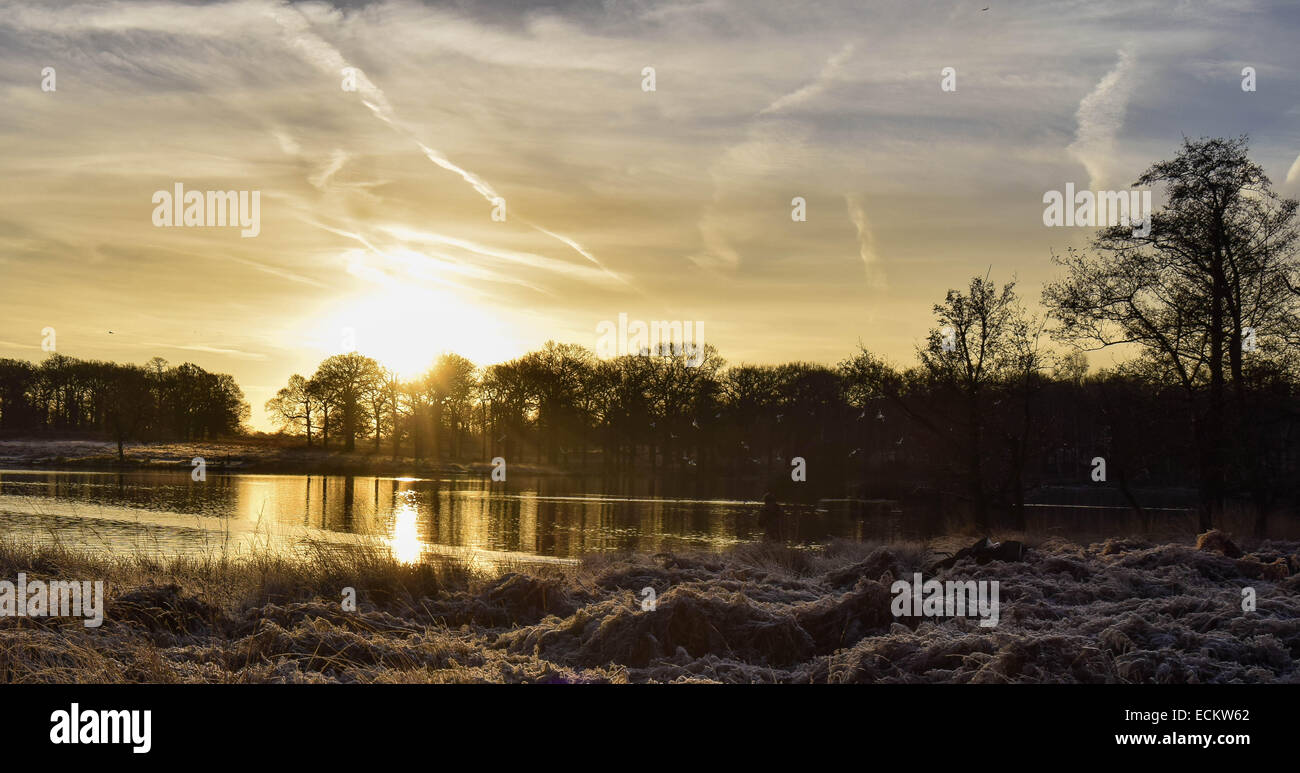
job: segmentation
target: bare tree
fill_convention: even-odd
[[[1029,326],[1018,303],[1013,280],[999,290],[991,280],[977,276],[971,279],[968,291],[949,290],[943,302],[933,306],[939,328],[931,329],[925,346],[917,348],[923,370],[933,382],[953,392],[962,403],[965,428],[964,438],[966,486],[977,528],[987,531],[989,524],[988,495],[984,466],[985,394],[991,386],[1035,368],[1035,357],[1026,339]]]
[[[265,405],[264,410],[282,428],[303,428],[306,436],[307,446],[311,447],[313,443],[313,425],[314,413],[318,408],[316,395],[305,378],[298,374],[292,374],[286,387],[280,389]]]

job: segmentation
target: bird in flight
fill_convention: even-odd
[[[989,9],[989,7],[985,7],[980,10],[984,11],[988,11]]]

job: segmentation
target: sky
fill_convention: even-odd
[[[601,321],[692,320],[729,363],[837,362],[863,347],[905,365],[933,325],[932,305],[976,275],[1016,281],[1030,307],[1057,272],[1050,254],[1086,244],[1093,230],[1043,225],[1046,191],[1124,189],[1154,161],[1173,157],[1183,137],[1250,135],[1252,152],[1283,195],[1300,196],[1300,3],[1241,1],[1008,2],[1004,0],[797,3],[748,0],[557,2],[369,2],[65,3],[0,3],[0,357],[43,360],[43,329],[54,328],[61,355],[141,363],[157,356],[235,375],[252,407],[252,427],[271,428],[261,406],[295,371],[308,376],[323,357],[356,347],[409,377],[449,350],[484,365],[518,356],[550,339],[595,347]],[[159,227],[154,196],[180,183],[187,190],[260,192],[260,231],[246,238],[238,227]],[[806,221],[791,219],[796,196],[805,201]],[[1255,70],[1255,90],[1242,90],[1244,67]],[[944,68],[954,68],[955,90],[943,90]]]

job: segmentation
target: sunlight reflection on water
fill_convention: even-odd
[[[393,522],[387,542],[395,559],[405,563],[415,563],[421,558],[422,546],[418,528],[418,507],[414,498],[414,492],[406,491],[400,493],[393,514]]]
[[[505,485],[480,477],[439,478],[312,475],[210,474],[206,482],[193,482],[185,470],[137,470],[122,472],[0,470],[0,536],[61,542],[95,550],[180,554],[222,553],[240,555],[259,550],[301,551],[303,545],[374,546],[407,563],[451,555],[469,563],[500,564],[512,561],[567,561],[588,553],[719,549],[764,537],[757,517],[758,503],[736,496],[738,484],[719,484],[702,497],[708,482],[698,481],[670,490],[648,481],[519,476]],[[819,507],[786,505],[780,535],[790,544],[815,545],[836,538],[896,541],[953,533],[952,516],[875,499],[870,512],[854,511],[848,500],[826,500]],[[1081,541],[1139,533],[1157,536],[1194,534],[1191,516],[1182,511],[1152,512],[1143,524],[1119,509],[1043,505],[1030,508],[1031,529],[1044,536],[1055,535]]]

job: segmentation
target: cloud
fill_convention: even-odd
[[[709,170],[714,182],[714,193],[697,224],[703,248],[703,252],[690,258],[699,266],[708,270],[723,269],[733,271],[741,265],[741,254],[731,243],[730,232],[737,229],[722,209],[729,192],[749,189],[751,181],[774,167],[773,159],[799,144],[803,132],[781,127],[781,113],[811,100],[827,90],[854,49],[853,43],[848,43],[828,59],[816,77],[805,85],[776,99],[763,108],[746,128],[745,139],[725,149]]]
[[[0,347],[6,347],[26,349],[40,349],[40,345],[32,345],[3,340],[0,340]]]
[[[198,344],[171,344],[160,342],[148,342],[137,345],[143,347],[155,347],[216,354],[230,356],[243,359],[260,360],[267,360],[267,355],[234,349],[215,347]]]
[[[339,80],[341,89],[345,70],[353,75],[357,92],[363,105],[382,121],[411,139],[430,160],[439,166],[460,176],[490,203],[499,197],[496,191],[477,175],[451,162],[441,152],[426,145],[415,137],[412,132],[399,122],[384,92],[372,82],[362,70],[351,65],[336,48],[311,31],[308,21],[297,9],[274,8],[267,11],[281,25],[290,44],[305,56],[307,60],[327,74]]]
[[[349,158],[349,154],[345,151],[341,149],[335,149],[332,154],[329,162],[317,173],[308,178],[308,182],[314,187],[323,190],[327,185],[332,177],[342,168]]]
[[[876,251],[875,237],[860,198],[853,194],[846,194],[845,198],[848,214],[856,229],[858,238],[859,256],[863,263],[868,284],[873,287],[883,288],[886,284],[879,257]]]
[[[327,285],[315,280],[293,272],[271,266],[252,260],[224,254],[225,259],[242,264],[271,275],[294,282],[322,289],[328,289]]]
[[[759,115],[778,113],[803,103],[824,92],[835,79],[843,65],[852,54],[855,46],[851,43],[846,43],[840,51],[830,57],[814,80],[795,91],[778,98],[762,110]]]
[[[600,284],[608,284],[609,280],[619,278],[610,272],[594,269],[587,266],[545,257],[534,253],[505,249],[477,243],[468,239],[402,227],[383,227],[385,232],[404,241],[437,245],[465,251],[481,260],[492,259],[512,264],[512,272],[522,267],[555,273],[573,279]]]
[[[276,8],[269,12],[279,22],[292,44],[306,56],[308,60],[324,71],[342,80],[345,68],[353,72],[362,103],[379,119],[409,138],[429,160],[438,166],[459,176],[489,203],[494,204],[503,197],[483,178],[471,171],[450,161],[444,153],[429,146],[416,137],[414,133],[399,121],[385,94],[358,68],[352,67],[338,50],[311,31],[307,21],[299,11]],[[581,248],[574,240],[530,223],[531,227],[561,242],[621,281],[626,281],[611,272],[587,250]]]
[[[1134,59],[1127,50],[1120,50],[1116,65],[1106,74],[1092,91],[1082,99],[1076,112],[1077,128],[1075,140],[1067,149],[1086,169],[1090,179],[1089,187],[1095,190],[1106,190],[1113,161],[1115,139],[1123,125],[1128,102],[1133,92]]]
[[[285,130],[277,128],[272,131],[272,135],[276,140],[282,151],[287,155],[295,156],[300,154],[302,149],[299,143],[289,134]]]

